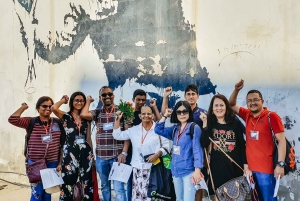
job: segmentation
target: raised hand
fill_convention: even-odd
[[[90,103],[94,101],[94,100],[90,95],[86,97],[88,98],[86,99],[88,103],[89,101]]]
[[[207,115],[205,113],[201,112],[200,111],[200,116],[199,117],[203,122],[206,121],[207,121]]]
[[[167,108],[165,113],[164,116],[166,117],[170,117],[173,111],[172,109]]]
[[[235,84],[235,90],[239,91],[240,90],[244,87],[244,80],[241,79],[238,83]]]
[[[62,95],[64,96],[60,99],[65,101],[64,104],[67,104],[69,100],[69,97],[66,95]]]
[[[172,91],[172,87],[167,87],[166,89],[165,87],[164,96],[166,97],[170,95],[171,95]]]
[[[21,108],[25,109],[24,110],[28,109],[28,107],[27,103],[23,102],[21,105]]]
[[[150,106],[152,107],[156,106],[156,99],[152,99],[148,102],[150,102]]]

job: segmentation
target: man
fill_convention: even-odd
[[[199,98],[198,87],[192,83],[185,88],[185,92],[184,97],[186,101],[190,104],[191,108],[193,111],[194,122],[198,124],[201,129],[202,129],[203,125],[203,123],[201,119],[200,120],[200,115],[201,113],[205,113],[207,112],[203,109],[198,107],[197,105],[197,101]],[[163,100],[161,113],[162,112],[163,115],[168,107],[168,98],[170,94],[171,96],[172,91],[172,87],[167,87],[165,90]],[[201,201],[202,199],[202,193],[203,193],[202,189],[201,189],[196,192],[195,201]],[[206,170],[202,171],[205,175]]]
[[[235,112],[237,114],[246,122],[246,153],[249,169],[252,170],[253,177],[256,184],[256,189],[258,193],[259,200],[264,201],[277,201],[277,198],[273,198],[274,190],[276,181],[275,178],[282,177],[284,176],[284,168],[285,164],[284,161],[286,153],[285,147],[286,147],[284,128],[280,118],[276,113],[272,112],[270,114],[270,120],[275,136],[278,141],[278,163],[274,170],[273,163],[273,155],[274,145],[271,131],[268,116],[270,111],[265,107],[263,107],[264,100],[261,93],[257,90],[251,90],[248,92],[246,97],[247,109],[236,104],[237,95],[244,85],[244,81],[240,80],[235,86],[235,88],[230,97],[229,100],[230,105]]]
[[[140,113],[141,115],[141,108],[145,105],[146,101],[146,93],[145,91],[141,89],[138,89],[134,91],[132,101],[134,102],[135,106],[133,125],[133,126],[138,125],[142,122],[139,116]],[[160,120],[161,117],[157,107],[156,105],[156,101],[154,100],[150,100],[150,106],[152,110],[155,115],[155,120]],[[132,175],[131,175],[126,185],[127,195],[127,200],[130,201],[131,201],[132,187]],[[131,143],[128,150],[128,154],[126,162],[127,165],[130,165],[132,156],[132,147]]]
[[[82,110],[81,115],[82,118],[95,121],[97,127],[96,142],[96,168],[101,180],[101,189],[104,201],[111,201],[111,185],[108,179],[111,168],[114,162],[125,163],[126,161],[127,152],[130,142],[128,141],[118,141],[114,139],[112,135],[115,118],[115,113],[118,109],[118,106],[114,104],[114,95],[112,90],[107,86],[103,86],[99,92],[99,97],[103,104],[102,109],[93,110],[89,112],[89,107],[93,99],[91,96],[87,96],[86,104]],[[116,201],[126,201],[125,189],[124,188],[124,183],[118,181],[114,181],[114,189],[116,193]]]

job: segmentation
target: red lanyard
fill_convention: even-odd
[[[146,136],[147,138],[148,132],[151,130],[152,124],[151,122],[151,126],[149,130],[145,132],[147,133],[145,134],[147,135],[143,136],[143,127],[141,124],[142,129],[142,133],[141,144],[143,144],[145,140]]]
[[[82,121],[79,115],[79,121],[76,121],[75,117],[74,116],[72,112],[71,114],[74,120],[74,124],[77,126],[78,130],[78,134],[81,135],[80,130],[80,129],[82,125]]]
[[[105,108],[104,107],[107,119],[107,123],[108,121],[108,119],[112,113],[114,109],[114,105],[113,105],[110,112],[108,113],[107,109]]]
[[[262,112],[259,116],[255,124],[253,122],[251,118],[251,122],[254,128],[253,131],[255,131],[257,124],[261,116],[264,112]]]
[[[46,134],[48,134],[48,130],[49,126],[48,121],[50,120],[47,121],[46,126],[44,124],[41,118],[40,119],[41,123],[42,121],[42,125],[45,130]],[[51,119],[51,123],[52,125],[52,121]]]
[[[187,129],[187,126],[190,124],[188,123],[187,123],[184,128],[182,132],[180,132],[181,130],[181,124],[178,131],[178,133],[176,143],[177,146],[178,144],[178,142],[182,135]]]

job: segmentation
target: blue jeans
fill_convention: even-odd
[[[43,185],[41,181],[40,183],[36,184],[30,184],[31,190],[31,196],[30,201],[51,201],[51,194],[46,193],[44,189],[43,190]],[[47,168],[56,168],[58,164],[58,162],[46,162]],[[34,161],[28,160],[28,164],[32,164],[33,162]]]
[[[110,171],[114,161],[115,163],[117,160],[116,158],[108,160],[104,160],[97,156],[96,159],[96,168],[100,178],[101,182],[101,188],[103,199],[105,201],[111,201],[111,182],[108,180]],[[117,181],[114,180],[113,182],[115,193],[116,191],[116,201],[127,201],[126,198],[125,192],[124,183]]]
[[[131,177],[130,175],[128,182],[126,184],[126,191],[127,201],[131,201],[132,195],[132,185],[133,173],[131,173]],[[126,164],[129,165],[130,165],[132,157],[133,156],[127,156],[126,160]]]
[[[276,182],[276,180],[274,176],[274,174],[268,174],[257,172],[252,172],[254,181],[255,183],[255,188],[258,194],[258,197],[260,201],[277,201],[277,198],[273,198],[274,190]]]
[[[191,201],[195,200],[196,189],[195,189],[194,185],[190,182],[190,178],[191,178],[193,172],[191,172],[191,173],[185,176],[181,177],[177,177],[173,176],[173,179],[175,190],[177,201]]]

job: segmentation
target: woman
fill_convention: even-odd
[[[26,103],[22,103],[21,107],[10,116],[8,122],[18,127],[23,128],[27,130],[30,126],[32,131],[29,139],[27,145],[27,150],[26,159],[28,164],[32,164],[36,161],[43,159],[45,156],[47,168],[56,168],[59,172],[61,169],[61,161],[58,157],[62,155],[62,151],[61,147],[63,146],[65,137],[64,131],[60,129],[62,126],[59,120],[50,117],[51,111],[51,106],[53,105],[53,101],[50,97],[46,96],[41,96],[38,100],[36,104],[36,109],[40,115],[37,117],[20,117],[23,112],[28,109],[28,105]],[[41,182],[30,184],[31,188],[31,201],[51,201],[51,194],[46,193]]]
[[[172,165],[172,172],[176,195],[177,200],[180,201],[194,200],[196,191],[194,184],[199,183],[201,179],[201,168],[203,168],[203,150],[200,143],[201,128],[197,125],[194,126],[194,133],[192,137],[190,134],[190,127],[193,121],[193,113],[189,104],[187,101],[180,101],[175,105],[174,112],[170,109],[166,109],[165,113],[155,127],[155,132],[160,135],[170,140],[173,140]],[[165,122],[166,118],[171,116],[170,122],[177,124],[170,127],[165,127]]]
[[[81,92],[76,92],[71,95],[69,105],[70,111],[68,112],[61,111],[59,108],[62,104],[67,104],[69,99],[68,96],[64,95],[61,100],[53,105],[52,110],[57,117],[61,119],[64,123],[64,127],[66,132],[66,141],[64,147],[64,151],[62,165],[62,176],[64,183],[61,190],[60,197],[59,201],[72,201],[73,199],[74,186],[78,180],[84,182],[84,200],[93,200],[92,165],[93,157],[91,145],[91,139],[90,132],[88,132],[88,121],[80,118],[80,114],[81,110],[85,104],[86,100],[85,95]]]
[[[119,116],[115,120],[113,136],[116,140],[131,140],[133,151],[131,163],[133,170],[132,200],[138,200],[149,201],[152,199],[147,197],[147,193],[149,181],[150,171],[153,162],[154,162],[160,157],[166,154],[165,148],[167,149],[169,146],[169,141],[164,138],[159,136],[154,132],[155,122],[153,122],[154,115],[151,108],[148,106],[143,106],[139,115],[139,118],[143,121],[138,125],[134,126],[125,131],[121,131],[120,126],[120,120],[123,114],[119,111],[115,114]],[[145,158],[144,159],[143,154],[148,155],[144,153],[146,147],[150,146],[148,145],[156,147],[156,152],[148,154],[151,155]]]
[[[201,136],[201,143],[204,148],[208,147],[211,143],[210,160],[210,166],[215,189],[219,187],[228,181],[232,179],[243,175],[243,171],[240,169],[226,157],[224,153],[220,151],[218,147],[209,140],[209,137],[219,146],[234,160],[242,167],[244,168],[244,173],[249,175],[251,172],[248,168],[246,160],[245,149],[245,141],[243,137],[244,127],[239,120],[235,116],[233,111],[230,107],[227,99],[224,95],[218,94],[212,98],[209,108],[208,114],[201,113],[200,117],[203,122],[203,132]]]

